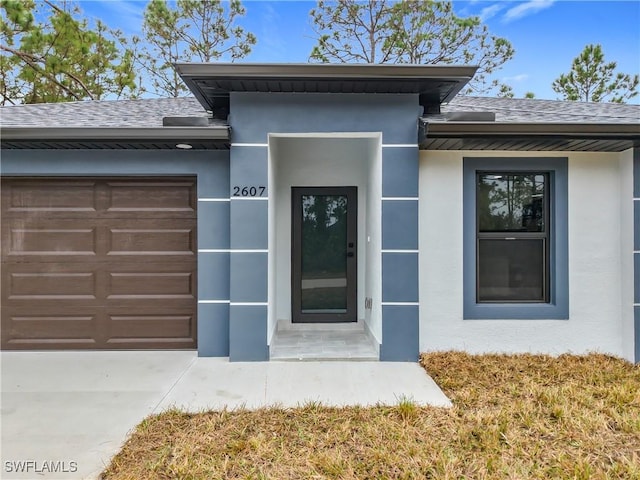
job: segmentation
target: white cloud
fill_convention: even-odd
[[[266,43],[270,47],[276,49],[286,49],[287,44],[283,37],[281,28],[281,17],[272,5],[267,5],[267,14],[263,17],[262,26],[262,41]]]
[[[483,22],[493,17],[500,11],[504,8],[504,4],[495,4],[483,8],[478,15]]]
[[[119,28],[129,34],[141,34],[143,18],[143,13],[146,6],[146,2],[135,0],[109,0],[111,1],[91,2],[83,2],[81,4],[87,12],[94,6],[97,7],[96,13],[99,13],[99,18],[112,28]]]
[[[550,7],[554,4],[556,0],[529,0],[509,9],[505,14],[503,18],[504,22],[508,22],[522,18],[529,15],[533,14]]]
[[[297,25],[287,24],[286,2],[262,1],[246,1],[242,3],[247,8],[247,15],[241,19],[240,23],[246,31],[253,32],[257,38],[257,44],[253,46],[250,54],[245,61],[260,62],[284,62],[291,61],[291,55],[295,48],[290,43]]]
[[[530,77],[529,76],[528,74],[520,74],[512,76],[504,77],[502,79],[503,82],[521,82],[526,80]]]

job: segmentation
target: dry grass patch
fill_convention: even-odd
[[[492,355],[474,356],[457,352],[423,354],[420,362],[455,404],[451,409],[420,407],[403,398],[397,406],[330,408],[311,403],[296,409],[271,408],[254,411],[242,410],[188,414],[174,410],[147,418],[138,427],[103,475],[104,479],[344,479],[423,479],[427,478],[524,479],[566,478],[571,479],[640,479],[640,368],[618,359],[602,355],[552,357],[536,355]]]

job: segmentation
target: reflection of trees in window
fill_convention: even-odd
[[[485,172],[477,174],[476,189],[477,224],[477,302],[548,302],[549,294],[549,230],[547,224],[549,205],[547,195],[548,173],[530,173]]]
[[[302,200],[302,271],[305,277],[324,276],[328,273],[344,274],[346,269],[347,217],[347,196],[319,195],[303,195]]]
[[[520,174],[478,173],[477,190],[478,225],[480,231],[519,231],[540,232],[545,231],[545,217],[544,212],[546,175],[542,174],[536,174],[530,173]]]

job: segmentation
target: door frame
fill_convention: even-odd
[[[291,187],[291,318],[292,323],[338,323],[357,322],[357,285],[358,277],[357,264],[358,252],[358,194],[356,186],[325,186],[321,187]],[[301,200],[302,195],[343,195],[347,197],[347,265],[346,269],[347,285],[347,307],[345,313],[303,313],[301,306],[302,271],[302,223]]]

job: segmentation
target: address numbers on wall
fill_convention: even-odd
[[[266,188],[265,186],[233,186],[232,188],[234,197],[250,197],[263,196],[264,192],[265,192]]]

